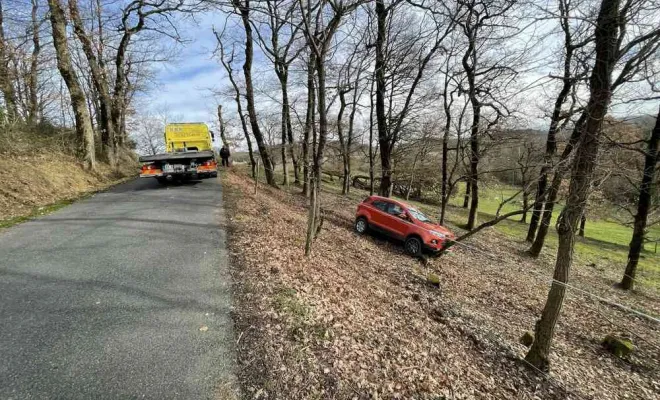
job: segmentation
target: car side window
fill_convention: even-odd
[[[384,212],[387,212],[387,209],[388,203],[384,201],[376,200],[377,201],[373,201],[372,205],[380,210]]]
[[[399,216],[403,213],[405,212],[403,208],[397,204],[391,203],[390,204],[389,202],[388,207],[386,212],[390,214],[395,216]]]

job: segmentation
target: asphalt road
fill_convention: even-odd
[[[230,281],[226,257],[221,187],[215,178],[185,185],[161,187],[154,179],[141,179],[121,185],[43,217],[0,232],[0,399],[187,399],[230,398],[235,386],[230,309]]]

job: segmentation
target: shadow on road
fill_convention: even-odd
[[[172,298],[168,297],[136,287],[124,285],[98,280],[81,280],[56,277],[46,275],[15,271],[4,269],[0,269],[0,276],[5,280],[12,278],[27,281],[39,282],[48,286],[41,285],[37,287],[44,288],[52,288],[59,291],[64,289],[60,286],[64,286],[70,289],[93,289],[121,293],[128,296],[145,299],[157,304],[161,304],[164,307],[154,306],[147,306],[135,307],[141,311],[147,309],[162,308],[188,310],[207,313],[210,312],[221,313],[225,313],[229,310],[222,310],[213,305],[188,298],[183,298],[180,293],[172,293]],[[116,308],[125,309],[126,304],[120,304]],[[95,307],[98,313],[99,308],[104,307]]]

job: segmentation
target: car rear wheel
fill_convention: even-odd
[[[405,244],[405,249],[408,254],[417,257],[421,256],[422,252],[422,244],[420,240],[416,237],[410,237],[406,239]]]
[[[368,227],[368,224],[365,218],[361,217],[356,220],[355,225],[355,229],[359,234],[363,234],[367,231]]]

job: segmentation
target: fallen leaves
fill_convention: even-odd
[[[618,321],[658,345],[658,327],[610,307],[603,306],[578,293],[569,293],[557,330],[553,348],[551,380],[528,369],[521,359],[527,348],[518,342],[523,333],[533,328],[547,294],[547,282],[538,280],[538,275],[551,276],[551,262],[533,260],[519,256],[523,246],[487,229],[469,243],[494,255],[498,262],[479,251],[457,248],[452,256],[432,261],[425,266],[404,254],[400,245],[377,237],[356,235],[351,228],[357,201],[327,193],[321,196],[327,219],[308,259],[303,254],[306,213],[305,198],[265,187],[255,197],[251,180],[232,172],[224,177],[228,206],[232,211],[230,242],[237,304],[235,318],[239,347],[240,376],[249,395],[255,398],[510,398],[584,398],[615,399],[634,394],[635,398],[656,398],[660,394],[657,347],[643,343],[628,363],[615,359],[600,349],[600,339],[617,328],[611,321]],[[576,285],[587,285],[616,298],[601,278],[579,271],[573,279]],[[650,292],[631,299],[655,311],[660,305],[657,295]]]

